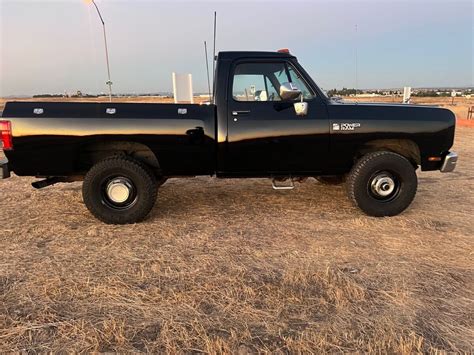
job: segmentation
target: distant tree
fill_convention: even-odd
[[[333,90],[329,90],[327,93],[329,97],[332,97],[337,96],[337,89],[331,89]]]
[[[61,94],[36,94],[38,95],[33,95],[33,98],[50,98],[59,97],[63,97],[63,95]]]
[[[346,96],[355,95],[356,93],[356,89],[352,89],[344,88],[342,90],[332,89],[327,92],[329,97],[340,96]]]

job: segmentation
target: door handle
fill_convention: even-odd
[[[249,110],[245,110],[247,111],[232,111],[232,115],[234,116],[245,115],[250,114],[251,111]]]

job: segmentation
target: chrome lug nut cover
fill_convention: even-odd
[[[387,175],[383,174],[384,175],[378,175],[372,180],[371,187],[373,193],[381,197],[387,197],[391,195],[394,191],[396,187],[396,186],[395,182],[393,178]]]
[[[125,181],[121,179],[114,179],[108,183],[106,189],[107,197],[115,203],[120,204],[126,202],[129,198],[131,194],[131,186]]]

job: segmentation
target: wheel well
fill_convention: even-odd
[[[79,150],[77,165],[82,170],[87,171],[98,162],[112,156],[119,155],[127,155],[145,164],[149,167],[153,169],[156,173],[160,173],[160,166],[157,157],[149,147],[141,143],[121,141],[111,142],[95,143],[81,146]]]
[[[417,144],[411,140],[403,139],[386,139],[382,140],[376,140],[365,143],[362,147],[358,150],[356,158],[357,159],[366,154],[372,152],[384,150],[389,151],[400,154],[409,160],[415,167],[421,165],[421,157],[420,150]]]

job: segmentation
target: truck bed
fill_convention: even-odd
[[[11,163],[10,167],[18,175],[34,175],[38,176],[67,175],[78,171],[78,166],[81,162],[80,152],[95,150],[122,142],[142,145],[150,150],[158,159],[160,169],[166,176],[196,174],[211,175],[215,167],[215,105],[181,104],[115,103],[7,102],[2,117],[12,121],[13,143],[14,149],[7,154]]]

